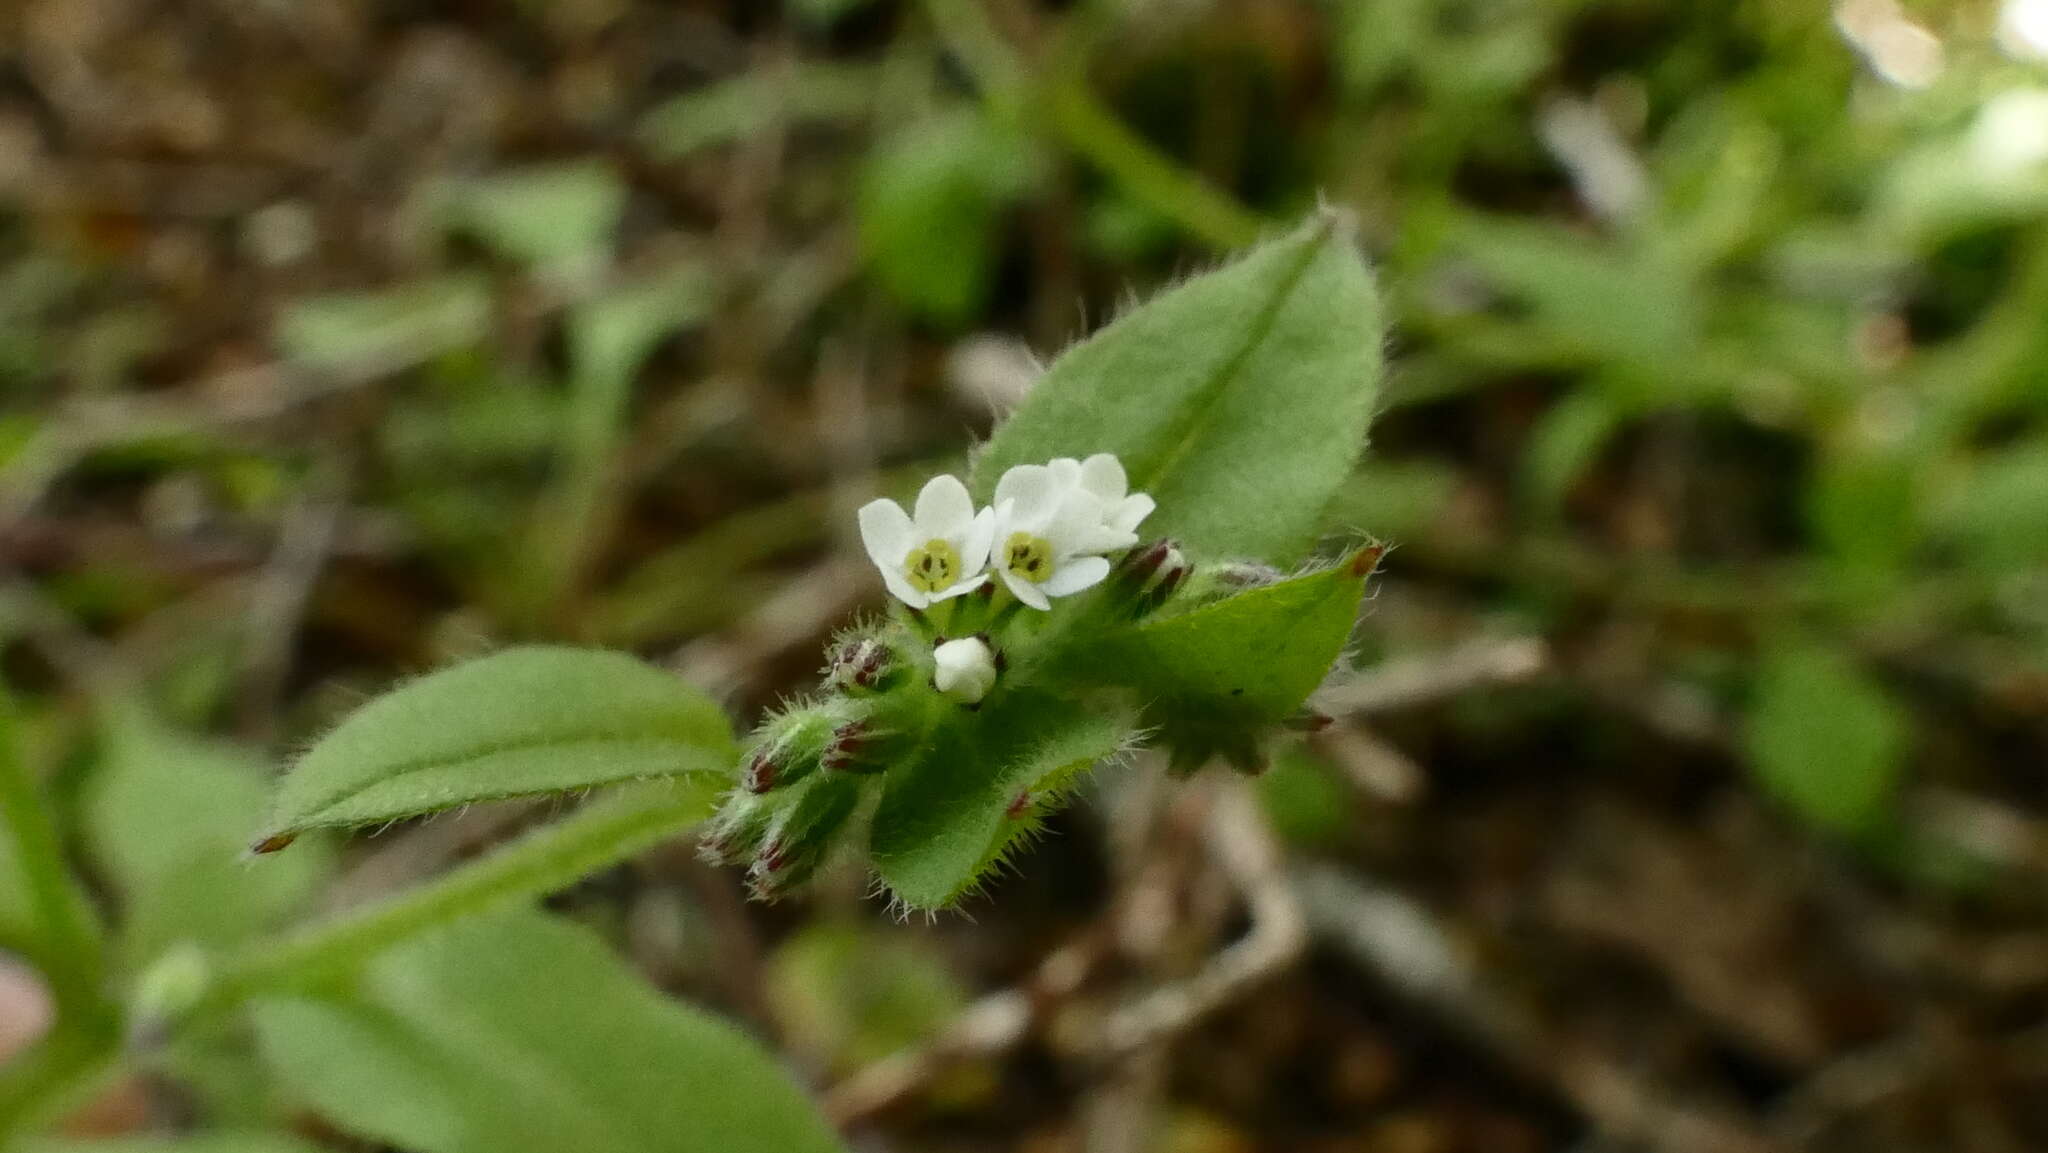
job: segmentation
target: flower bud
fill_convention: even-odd
[[[764,793],[794,785],[817,769],[831,750],[836,734],[860,715],[867,706],[843,699],[828,699],[820,703],[794,705],[765,721],[757,731],[755,742],[740,774],[741,787],[751,793]]]
[[[822,763],[827,770],[840,773],[867,774],[881,771],[889,767],[897,751],[897,734],[865,721],[853,721],[835,730],[822,758]]]
[[[893,677],[898,663],[888,645],[878,636],[854,634],[843,637],[834,647],[825,676],[828,685],[855,695],[881,691]]]
[[[1160,539],[1131,554],[1124,563],[1124,573],[1128,586],[1134,590],[1136,610],[1140,615],[1153,611],[1163,604],[1187,579],[1192,567],[1173,539]]]
[[[771,799],[748,793],[733,794],[707,825],[699,847],[699,855],[709,863],[720,865],[737,864],[754,858],[767,833],[776,811]]]
[[[772,901],[806,882],[829,855],[838,834],[856,807],[861,793],[858,782],[822,776],[812,781],[788,802],[770,828],[749,871],[749,889],[757,899]]]
[[[947,640],[933,649],[933,685],[941,692],[966,705],[977,705],[997,681],[1000,659],[982,635]]]

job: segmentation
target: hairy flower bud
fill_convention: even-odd
[[[878,636],[853,634],[841,638],[833,648],[825,676],[827,684],[848,693],[858,695],[883,691],[893,679],[899,664],[889,646]]]
[[[828,776],[814,779],[785,804],[765,836],[749,873],[749,889],[758,900],[774,900],[804,883],[828,857],[838,834],[856,808],[861,791],[858,782]]]
[[[829,698],[822,702],[791,706],[762,724],[740,774],[740,787],[756,794],[784,788],[802,781],[823,764],[831,750],[838,731],[855,722],[864,706],[841,698]]]
[[[901,745],[900,734],[865,721],[854,721],[842,726],[833,733],[822,759],[825,768],[834,772],[850,774],[869,774],[882,771],[890,766]]]
[[[733,795],[707,825],[700,843],[700,856],[708,862],[720,865],[738,864],[752,859],[766,836],[776,811],[770,799],[747,793]]]

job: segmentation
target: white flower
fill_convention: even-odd
[[[985,570],[994,533],[994,512],[988,508],[975,513],[972,499],[963,483],[951,475],[941,475],[928,482],[918,496],[913,517],[894,501],[880,498],[860,508],[858,518],[865,550],[877,566],[890,592],[912,608],[919,608],[973,591],[988,579]]]
[[[1049,598],[1078,593],[1102,581],[1110,571],[1110,562],[1099,554],[1127,548],[1136,542],[1135,526],[1153,511],[1150,496],[1128,494],[1125,474],[1114,456],[1102,453],[1083,462],[1061,457],[1044,465],[1015,466],[1006,472],[996,487],[995,567],[1005,584],[1022,602],[1042,610],[1050,607]]]
[[[1136,528],[1155,509],[1155,500],[1145,493],[1129,493],[1125,470],[1116,455],[1100,452],[1077,463],[1070,458],[1055,459],[1048,464],[1057,479],[1071,478],[1084,490],[1097,497],[1102,503],[1104,527],[1126,539],[1118,547],[1127,547],[1137,542]]]
[[[977,704],[994,684],[999,672],[994,655],[987,643],[978,636],[945,641],[933,649],[935,671],[932,680],[938,689],[964,704]]]

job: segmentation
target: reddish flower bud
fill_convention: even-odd
[[[778,767],[769,749],[764,747],[754,751],[742,773],[741,786],[749,792],[756,794],[766,793],[775,786],[779,773]]]

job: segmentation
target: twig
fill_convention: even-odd
[[[1244,900],[1253,926],[1244,937],[1212,958],[1192,977],[1149,992],[1105,1015],[1092,1012],[1066,1014],[1055,1031],[1058,1050],[1097,1065],[1114,1066],[1162,1045],[1296,960],[1307,942],[1306,923],[1283,868],[1281,853],[1247,784],[1234,777],[1218,786],[1207,818],[1206,849]],[[1111,952],[1112,932],[1106,927],[1047,956],[1025,984],[978,999],[927,1045],[899,1053],[860,1070],[824,1094],[825,1112],[842,1129],[857,1126],[918,1093],[946,1069],[963,1061],[996,1056],[1016,1047],[1072,1000]]]
[[[1714,1106],[1682,1101],[1648,1082],[1626,1064],[1574,1047],[1491,985],[1452,942],[1451,935],[1424,906],[1395,891],[1370,884],[1331,866],[1300,871],[1296,887],[1313,931],[1400,994],[1420,1004],[1533,1079],[1548,1085],[1570,1102],[1606,1137],[1665,1153],[1772,1153],[1782,1145]]]
[[[1357,716],[1389,712],[1434,702],[1480,688],[1524,682],[1539,676],[1551,666],[1548,646],[1539,638],[1523,638],[1475,640],[1433,656],[1401,658],[1387,662],[1361,677],[1329,686],[1316,697],[1317,707],[1334,716]]]
[[[1373,733],[1353,725],[1336,725],[1312,736],[1309,742],[1316,751],[1339,768],[1360,791],[1375,799],[1397,804],[1413,803],[1426,788],[1426,773],[1402,751]]]
[[[241,710],[244,730],[261,733],[271,722],[291,666],[292,652],[312,589],[326,565],[347,500],[346,467],[329,467],[295,500],[285,513],[274,553],[253,588],[253,600],[246,615]]]
[[[1281,853],[1246,783],[1234,777],[1216,791],[1208,822],[1208,850],[1245,901],[1251,924],[1246,935],[1220,952],[1190,978],[1158,988],[1111,1012],[1096,1027],[1077,1040],[1079,1053],[1093,1060],[1113,1062],[1128,1057],[1182,1033],[1218,1009],[1235,1001],[1254,985],[1288,966],[1300,955],[1307,942],[1306,921],[1283,869]]]
[[[961,1062],[1001,1054],[1022,1043],[1050,1007],[1071,997],[1086,981],[1107,954],[1106,940],[1096,933],[1066,945],[1045,958],[1024,985],[990,994],[974,1002],[925,1047],[903,1051],[865,1067],[830,1089],[822,1099],[826,1115],[842,1129],[857,1126],[921,1091],[946,1069]]]

